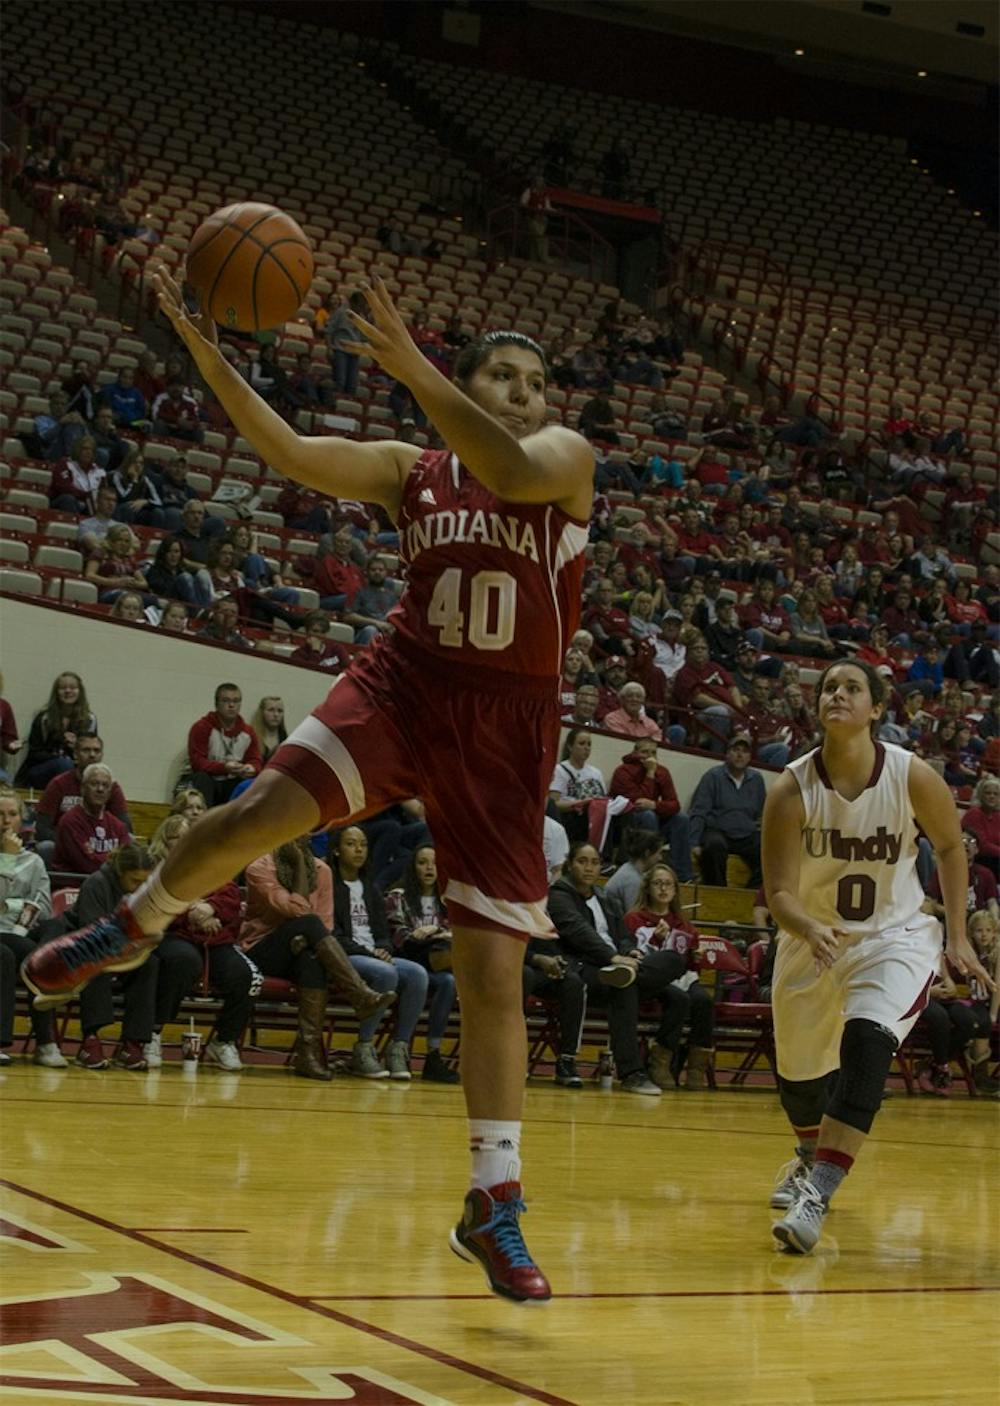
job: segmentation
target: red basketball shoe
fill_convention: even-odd
[[[545,1302],[551,1298],[551,1288],[545,1276],[533,1261],[525,1245],[519,1225],[519,1214],[525,1210],[520,1183],[506,1182],[487,1191],[473,1187],[466,1196],[462,1219],[450,1233],[450,1246],[457,1255],[468,1262],[478,1262],[483,1267],[492,1290],[499,1295],[517,1302],[534,1303]]]
[[[21,979],[34,994],[34,1009],[44,1010],[70,1002],[94,977],[104,972],[119,972],[131,970],[143,963],[161,939],[161,935],[148,935],[139,928],[125,903],[121,903],[114,914],[104,917],[78,930],[42,944],[27,956],[21,967]]]

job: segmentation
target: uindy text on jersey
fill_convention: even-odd
[[[829,853],[831,858],[855,862],[884,862],[892,866],[898,862],[903,846],[903,835],[890,833],[885,826],[879,825],[874,835],[861,837],[845,835],[837,828],[804,827],[803,836],[806,852],[813,858],[823,858]]]

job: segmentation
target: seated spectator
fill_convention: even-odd
[[[261,771],[261,756],[256,736],[239,714],[243,695],[236,684],[224,683],[217,687],[214,698],[214,709],[191,726],[188,736],[188,754],[191,771],[188,785],[199,791],[209,808],[227,801],[240,781],[256,776]]]
[[[218,644],[225,644],[231,647],[246,650],[252,649],[254,644],[238,630],[239,616],[239,608],[237,602],[231,597],[221,597],[212,604],[207,623],[196,633],[195,637]]]
[[[182,547],[184,556],[183,565],[185,570],[193,574],[206,567],[211,546],[214,540],[224,534],[226,524],[220,519],[213,519],[208,513],[203,503],[196,499],[188,499],[181,510],[179,526],[173,530]],[[221,531],[216,529],[215,523],[221,524]],[[168,527],[170,522],[170,513],[168,512]]]
[[[274,694],[262,697],[251,719],[250,726],[257,740],[262,763],[268,762],[277,749],[287,738],[288,733],[285,724],[285,706],[282,699]]]
[[[602,720],[602,726],[608,730],[623,736],[652,738],[656,741],[662,741],[662,732],[658,724],[646,715],[645,706],[646,692],[643,686],[636,682],[628,682],[618,691],[619,707],[606,714]]]
[[[372,1079],[391,1078],[407,1082],[410,1078],[410,1045],[428,993],[428,969],[404,957],[393,955],[384,899],[364,873],[369,853],[367,837],[358,826],[348,826],[336,836],[336,875],[334,885],[334,933],[355,969],[374,990],[398,995],[396,1026],[384,1066],[376,1053],[373,1041],[380,1018],[379,1014],[359,1023],[358,1039],[353,1048],[350,1071],[354,1076]]]
[[[321,598],[320,603],[322,609],[329,611],[339,611],[352,606],[356,595],[366,584],[365,575],[353,559],[354,539],[350,524],[344,523],[334,532],[329,552],[319,557],[313,578],[314,585]]]
[[[127,973],[102,973],[87,983],[78,996],[82,1039],[74,1062],[90,1070],[104,1069],[110,1064],[99,1032],[115,1021],[114,995],[119,992],[123,1001],[120,1041],[113,1056],[114,1065],[133,1072],[144,1072],[149,1067],[144,1051],[152,1036],[159,959],[154,952],[145,962]],[[131,841],[126,832],[124,840],[83,881],[74,907],[42,928],[41,941],[82,926],[114,912],[126,895],[133,893],[147,880],[155,864],[147,847]],[[60,823],[60,828],[84,810],[78,805]]]
[[[618,914],[622,915],[633,906],[638,896],[644,875],[655,865],[661,862],[663,844],[659,832],[632,825],[624,829],[620,851],[626,856],[604,886],[604,895],[609,904],[614,904]]]
[[[286,586],[280,574],[271,567],[265,557],[258,552],[254,533],[248,523],[240,522],[232,525],[225,534],[225,539],[233,548],[233,565],[242,575],[248,588],[262,593],[272,600],[293,605],[298,604],[299,592]]]
[[[681,808],[669,770],[658,761],[656,739],[648,737],[637,740],[633,751],[625,756],[613,774],[609,790],[612,797],[621,796],[632,802],[627,824],[653,832],[670,846],[671,861],[685,883],[692,881],[689,816]]]
[[[57,824],[64,814],[80,803],[82,794],[82,776],[88,766],[103,762],[104,746],[102,739],[95,734],[81,734],[76,740],[73,752],[73,766],[53,777],[46,786],[35,807],[35,836],[38,853],[45,862],[49,862],[54,844]],[[106,808],[131,832],[132,825],[123,791],[117,782],[113,782],[105,802]]]
[[[649,1053],[650,1078],[662,1088],[669,1088],[669,1080],[679,1084],[686,1057],[688,1089],[706,1090],[714,1059],[714,1004],[711,992],[699,982],[693,963],[700,934],[683,916],[677,875],[668,865],[656,864],[644,874],[637,899],[625,915],[625,926],[637,950],[642,954],[641,979],[643,966],[659,959],[654,954],[674,953],[683,960],[677,974],[659,994],[664,1008],[661,1023]],[[686,1052],[681,1042],[684,1024],[690,1024],[689,1045]]]
[[[598,350],[596,342],[591,341],[577,351],[572,358],[572,367],[576,380],[576,384],[581,388],[611,388],[612,381],[604,359]]]
[[[8,700],[3,697],[3,677],[0,673],[0,783],[9,784],[10,777],[7,770],[8,760],[19,752],[22,745],[14,713]]]
[[[22,432],[19,436],[29,457],[51,462],[72,457],[78,441],[87,431],[87,423],[80,411],[68,409],[68,397],[63,389],[58,389],[49,394],[49,413],[33,415],[33,431]]]
[[[588,667],[582,652],[571,644],[564,657],[561,685],[561,703],[564,709],[572,709],[578,688],[583,684],[597,685],[598,680],[596,672]]]
[[[215,1020],[213,1036],[204,1049],[203,1062],[233,1073],[243,1069],[238,1046],[252,1009],[252,999],[261,989],[262,973],[241,948],[242,896],[237,884],[230,882],[199,900],[170,924],[156,950],[157,976],[153,1032],[144,1052],[149,1068],[159,1068],[163,1063],[162,1032],[165,1026],[176,1022],[181,1004],[206,974],[212,991],[221,997],[221,1005]],[[161,844],[167,850],[182,832],[175,826],[172,836],[161,836]]]
[[[67,396],[67,411],[79,413],[88,424],[92,422],[96,414],[98,390],[97,381],[99,365],[98,360],[80,359],[69,378],[62,383],[62,390]]]
[[[595,684],[580,684],[575,693],[572,709],[564,717],[564,721],[572,728],[592,728],[598,725],[596,716],[599,702],[599,690]]]
[[[703,883],[725,888],[728,856],[734,854],[743,858],[751,872],[746,886],[757,889],[761,882],[760,837],[765,791],[762,775],[750,767],[752,744],[750,736],[741,732],[733,735],[727,743],[725,763],[704,772],[697,785],[689,808],[692,855],[698,860]]]
[[[989,625],[989,618],[984,604],[973,596],[971,582],[965,578],[959,578],[955,583],[952,593],[947,599],[948,616],[956,633],[968,635],[973,624],[978,623]]]
[[[979,847],[978,862],[989,868],[1000,883],[1000,779],[993,776],[984,776],[977,785],[973,794],[972,803],[962,818],[962,828],[975,834]]]
[[[631,655],[634,649],[629,626],[628,614],[615,604],[615,589],[612,579],[602,578],[593,590],[591,606],[584,611],[584,622],[594,639],[598,654],[604,656]]]
[[[607,790],[601,771],[588,761],[592,747],[592,738],[586,727],[575,727],[567,733],[560,760],[554,771],[549,790],[549,799],[554,805],[571,841],[587,839],[590,827],[590,801],[607,797]]]
[[[391,633],[393,628],[387,618],[389,613],[398,603],[398,594],[391,584],[387,582],[388,573],[385,563],[374,556],[368,563],[365,583],[356,593],[350,606],[343,614],[344,621],[355,629],[355,643],[363,646],[369,644],[379,633]]]
[[[23,803],[15,791],[1,790],[0,795],[0,951],[0,1051],[13,1043],[17,975],[24,960],[35,949],[36,941],[32,933],[34,925],[49,918],[51,911],[51,889],[44,863],[37,854],[25,848],[19,834],[23,824]],[[48,1068],[63,1068],[67,1065],[54,1036],[51,1011],[39,1011],[29,1004],[31,1027],[35,1042],[34,1063]],[[0,1053],[0,1065],[11,1062],[8,1055]]]
[[[639,995],[636,978],[639,963],[621,920],[609,906],[597,884],[600,874],[599,850],[584,840],[571,845],[565,872],[549,889],[548,911],[559,937],[561,951],[584,984],[590,998],[607,1008],[609,1042],[623,1092],[658,1097],[660,1089],[649,1080],[642,1062],[638,1036]]]
[[[157,361],[155,352],[147,349],[138,354],[138,364],[134,374],[134,386],[142,396],[147,410],[166,389],[166,382],[157,372]]]
[[[813,657],[829,658],[839,653],[839,647],[836,642],[830,639],[825,623],[820,615],[815,591],[808,589],[802,591],[797,609],[791,616],[792,645],[795,652]]]
[[[131,842],[130,830],[107,806],[115,782],[109,767],[101,763],[90,763],[81,775],[79,802],[64,812],[57,820],[51,866],[53,871],[77,874],[94,874],[117,849]]]
[[[730,671],[735,669],[737,662],[737,652],[744,638],[743,632],[737,620],[735,605],[732,599],[720,597],[716,602],[715,611],[716,617],[713,623],[707,625],[704,633],[709,649],[710,657]]]
[[[424,1080],[448,1084],[460,1083],[460,1075],[447,1064],[441,1054],[441,1045],[456,999],[455,981],[451,969],[451,933],[446,909],[438,887],[435,851],[433,844],[422,844],[416,848],[399,885],[386,893],[386,909],[389,934],[396,952],[427,969],[430,997],[428,1013],[427,1048],[422,1074]]]
[[[187,460],[185,454],[179,454],[174,458],[167,461],[158,472],[151,471],[150,476],[159,495],[165,516],[165,527],[172,533],[180,533],[184,525],[183,512],[189,502],[200,502],[198,493],[187,481]],[[222,535],[226,529],[226,520],[206,514],[197,525],[196,535]],[[203,565],[204,556],[199,559]]]
[[[907,672],[907,681],[921,684],[925,696],[933,697],[940,694],[944,679],[944,668],[940,650],[936,642],[932,640],[921,645]],[[896,643],[901,643],[897,637]]]
[[[78,438],[71,454],[55,463],[48,492],[51,508],[57,511],[83,516],[94,512],[98,486],[105,477],[105,470],[96,460],[96,442],[92,434],[87,433]]]
[[[1000,1089],[1000,1083],[990,1075],[992,1026],[996,1018],[998,999],[975,978],[970,981],[970,1000],[962,1000],[944,959],[935,984],[931,986],[928,1001],[922,1019],[931,1048],[931,1060],[918,1069],[918,1085],[924,1093],[947,1097],[951,1090],[950,1061],[967,1054],[977,1093],[981,1096],[996,1097]],[[991,973],[1000,969],[997,937],[1000,925],[990,912],[978,911],[968,919],[968,936],[979,957]]]
[[[168,601],[162,612],[159,622],[159,628],[168,632],[181,634],[187,632],[188,616],[186,605],[179,601]]]
[[[882,613],[882,623],[888,628],[891,643],[908,650],[916,647],[916,643],[924,636],[924,622],[914,603],[912,593],[909,589],[900,586],[896,591],[891,602],[885,608]]]
[[[117,595],[111,607],[108,618],[133,623],[146,625],[150,623],[145,613],[144,600],[143,596],[130,590],[124,590]]]
[[[753,743],[753,759],[763,764],[784,767],[790,759],[792,730],[779,711],[772,695],[770,680],[763,675],[754,675],[749,684],[748,695],[743,714],[743,718]]]
[[[174,536],[167,536],[158,544],[153,560],[143,571],[148,588],[158,596],[195,605],[207,605],[212,599],[211,581],[203,567],[193,572],[185,568],[184,547],[180,539]]]
[[[524,998],[526,1002],[532,997],[554,1004],[557,1010],[558,1044],[554,1081],[559,1086],[576,1089],[583,1087],[576,1063],[586,1009],[586,988],[580,975],[563,956],[553,952],[552,942],[533,938],[527,943],[523,976]]]
[[[166,391],[159,396],[151,408],[154,432],[171,438],[200,443],[204,440],[204,431],[200,425],[198,404],[178,379],[168,383]]]
[[[987,912],[1000,922],[1000,905],[998,901],[998,884],[993,872],[986,866],[978,862],[979,844],[978,838],[972,830],[964,829],[962,835],[968,865],[969,877],[967,896],[967,915],[979,910]],[[936,868],[928,888],[923,910],[944,921],[946,917],[939,874]]]
[[[720,665],[710,660],[707,642],[700,634],[688,645],[686,662],[675,678],[673,700],[679,706],[693,710],[696,718],[707,730],[707,741],[712,750],[722,750],[722,740],[728,735],[733,716],[742,711],[744,699],[734,684],[731,675]]]
[[[97,721],[91,710],[81,676],[71,671],[65,671],[55,678],[46,707],[34,716],[29,732],[26,757],[17,774],[17,785],[42,790],[54,776],[74,768],[73,756],[78,736],[97,733]]]
[[[111,410],[114,424],[120,427],[149,430],[149,408],[142,392],[136,384],[135,370],[130,366],[120,368],[115,382],[103,387],[97,397],[98,405],[107,406]]]
[[[304,622],[305,641],[289,657],[290,662],[314,664],[335,674],[340,673],[350,661],[351,655],[347,647],[339,641],[329,639],[330,619],[325,611],[317,610],[306,615]]]
[[[395,997],[372,991],[355,971],[332,934],[334,918],[333,879],[330,868],[311,853],[307,836],[282,846],[249,865],[246,870],[247,910],[239,941],[260,973],[297,984],[299,1033],[292,1068],[297,1075],[326,1082],[333,1076],[326,1063],[323,1038],[329,985],[345,996],[360,1018],[377,1018]]]
[[[98,588],[101,604],[113,603],[124,589],[135,589],[150,597],[150,603],[155,603],[155,599],[149,591],[148,583],[138,564],[137,553],[138,541],[125,523],[116,523],[108,529],[103,543],[85,563],[84,576]]]
[[[296,370],[288,379],[284,394],[285,404],[292,410],[304,409],[308,410],[332,403],[330,393],[332,386],[329,381],[324,382],[313,373],[311,357],[309,353],[300,353],[296,359]]]
[[[664,615],[660,626],[659,635],[654,641],[654,664],[671,688],[674,681],[686,662],[687,646],[683,641],[681,635],[682,617],[679,611],[669,610]]]
[[[585,438],[607,444],[616,445],[620,442],[615,423],[615,412],[605,391],[599,391],[581,409],[578,419],[578,430]]]
[[[203,793],[191,786],[181,786],[174,794],[171,803],[171,815],[178,815],[193,823],[208,810]]]
[[[120,520],[154,528],[164,528],[166,521],[166,513],[160,498],[158,489],[150,476],[146,473],[144,456],[140,451],[128,456],[127,461],[109,473],[109,481],[116,494],[117,504],[117,514]]]

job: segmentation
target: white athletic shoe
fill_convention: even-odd
[[[58,1045],[53,1042],[37,1045],[33,1057],[33,1063],[46,1068],[68,1068],[68,1062],[63,1055]]]
[[[789,1252],[805,1255],[810,1254],[819,1240],[827,1210],[827,1203],[819,1192],[809,1181],[803,1181],[797,1199],[784,1217],[773,1225],[772,1232],[776,1240]]]
[[[774,1188],[770,1196],[769,1203],[771,1208],[784,1211],[790,1209],[797,1199],[802,1185],[810,1172],[810,1165],[797,1150],[797,1155],[783,1166],[776,1176]]]
[[[370,1079],[385,1079],[390,1077],[389,1070],[385,1068],[376,1054],[373,1042],[358,1040],[353,1047],[349,1071],[352,1076]]]
[[[160,1068],[163,1062],[162,1053],[162,1037],[160,1033],[153,1031],[149,1041],[143,1047],[143,1053],[149,1069]]]
[[[395,1041],[390,1044],[387,1054],[387,1067],[391,1079],[399,1081],[410,1081],[412,1077],[409,1059],[409,1046],[403,1041]]]
[[[217,1066],[225,1071],[236,1072],[243,1068],[236,1045],[232,1042],[224,1042],[213,1040],[206,1047],[204,1054],[204,1063]]]

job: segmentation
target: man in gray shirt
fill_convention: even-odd
[[[609,879],[604,890],[605,898],[614,902],[620,915],[624,916],[636,903],[644,875],[661,859],[663,848],[663,837],[657,832],[631,827],[624,832],[624,848],[626,859]]]
[[[750,868],[749,887],[758,888],[762,882],[760,852],[760,838],[765,789],[761,773],[749,767],[753,743],[746,732],[736,732],[728,740],[725,764],[712,768],[703,775],[696,788],[689,809],[692,856],[699,859],[702,882],[723,888],[726,884],[726,866],[729,854],[738,854]]]
[[[344,620],[355,629],[355,642],[363,645],[372,641],[377,634],[392,630],[386,619],[389,612],[397,603],[398,595],[393,586],[387,583],[387,569],[384,562],[372,557],[367,566],[367,583],[357,593],[349,611],[344,616]]]

